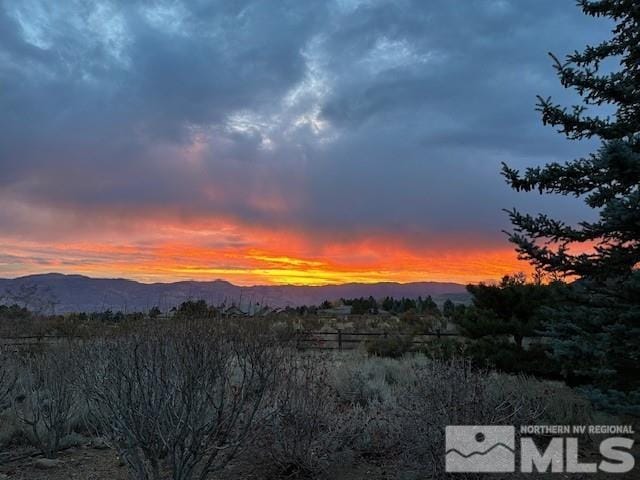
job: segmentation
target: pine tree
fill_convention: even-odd
[[[455,310],[455,306],[453,302],[449,299],[447,298],[443,304],[442,313],[444,317],[449,318],[453,317]]]
[[[524,337],[536,336],[540,326],[540,310],[552,297],[552,287],[528,282],[524,274],[517,274],[513,276],[505,276],[498,285],[489,285],[481,283],[477,285],[468,285],[467,290],[472,296],[472,308],[468,309],[465,316],[459,323],[462,330],[466,335],[472,338],[479,338],[487,336],[506,335],[511,336],[518,347],[522,348]]]
[[[599,139],[602,144],[595,154],[561,164],[553,163],[540,168],[528,168],[523,174],[503,164],[503,173],[511,187],[518,191],[537,191],[578,197],[597,212],[598,220],[571,225],[543,214],[533,216],[513,210],[508,211],[515,230],[509,235],[520,256],[546,272],[573,282],[572,294],[565,305],[554,309],[549,329],[554,338],[554,354],[564,363],[568,377],[589,383],[588,391],[594,400],[614,411],[640,414],[640,244],[640,3],[636,0],[583,0],[578,3],[585,14],[595,17],[608,17],[616,23],[610,40],[567,56],[564,63],[551,54],[561,84],[576,91],[582,99],[581,104],[568,109],[552,102],[550,98],[539,98],[538,106],[544,124],[554,126],[570,140]],[[614,114],[606,116],[592,110],[610,109]],[[617,63],[619,67],[611,70],[611,63]]]
[[[422,302],[422,313],[435,316],[440,316],[441,314],[440,310],[438,306],[431,296],[432,295],[428,295]]]

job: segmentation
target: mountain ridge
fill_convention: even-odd
[[[278,307],[321,304],[323,300],[336,300],[340,298],[368,297],[381,298],[387,296],[415,298],[430,295],[440,302],[447,298],[457,301],[467,301],[468,297],[464,285],[451,282],[420,282],[400,283],[394,282],[360,283],[354,282],[336,285],[301,286],[297,285],[267,285],[239,286],[222,279],[207,281],[192,280],[146,283],[124,278],[97,278],[75,274],[64,274],[52,272],[25,276],[12,279],[0,278],[0,303],[13,303],[24,304],[35,309],[64,313],[76,311],[100,311],[105,309],[128,311],[145,311],[154,306],[159,306],[161,310],[167,310],[189,299],[202,299],[212,304],[233,303],[238,304],[257,303]]]

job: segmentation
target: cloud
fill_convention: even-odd
[[[500,161],[522,166],[572,158],[588,152],[594,145],[569,143],[541,125],[534,107],[536,93],[571,100],[557,83],[545,52],[550,50],[562,54],[606,37],[609,25],[583,16],[571,2],[472,1],[468,2],[354,0],[261,2],[139,1],[57,2],[55,8],[36,0],[6,0],[0,7],[0,197],[6,207],[0,215],[0,229],[12,241],[91,236],[89,230],[101,232],[103,241],[114,240],[149,219],[168,228],[213,220],[297,233],[317,249],[335,241],[352,242],[376,237],[397,239],[409,248],[473,247],[504,248],[505,208],[517,205],[529,210],[545,209],[574,221],[586,213],[575,202],[513,194],[499,176]]]

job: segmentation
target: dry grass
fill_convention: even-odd
[[[591,424],[593,414],[587,403],[561,384],[479,370],[463,360],[434,360],[414,353],[398,359],[368,357],[364,352],[332,353],[298,352],[287,344],[288,328],[273,328],[268,324],[235,324],[208,321],[175,323],[123,329],[117,334],[57,346],[34,355],[23,353],[2,365],[19,366],[19,389],[11,391],[12,406],[1,413],[0,443],[6,450],[28,442],[52,457],[60,449],[85,443],[90,432],[105,439],[126,466],[116,467],[133,479],[160,479],[167,475],[177,479],[216,478],[219,472],[242,472],[241,478],[293,478],[330,478],[347,471],[401,472],[407,478],[444,478],[443,465],[444,426],[451,424]]]

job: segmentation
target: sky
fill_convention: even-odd
[[[126,277],[146,282],[222,278],[237,284],[313,284],[390,281],[486,281],[529,268],[516,255],[503,230],[510,228],[504,207],[551,214],[573,223],[588,214],[576,200],[512,192],[499,174],[501,161],[518,168],[574,159],[593,150],[595,144],[570,142],[542,123],[535,109],[536,95],[551,96],[560,102],[575,100],[557,81],[547,51],[562,55],[607,38],[611,25],[583,15],[573,0],[410,0],[66,1],[0,0],[0,278],[47,272],[77,273],[100,277]]]

